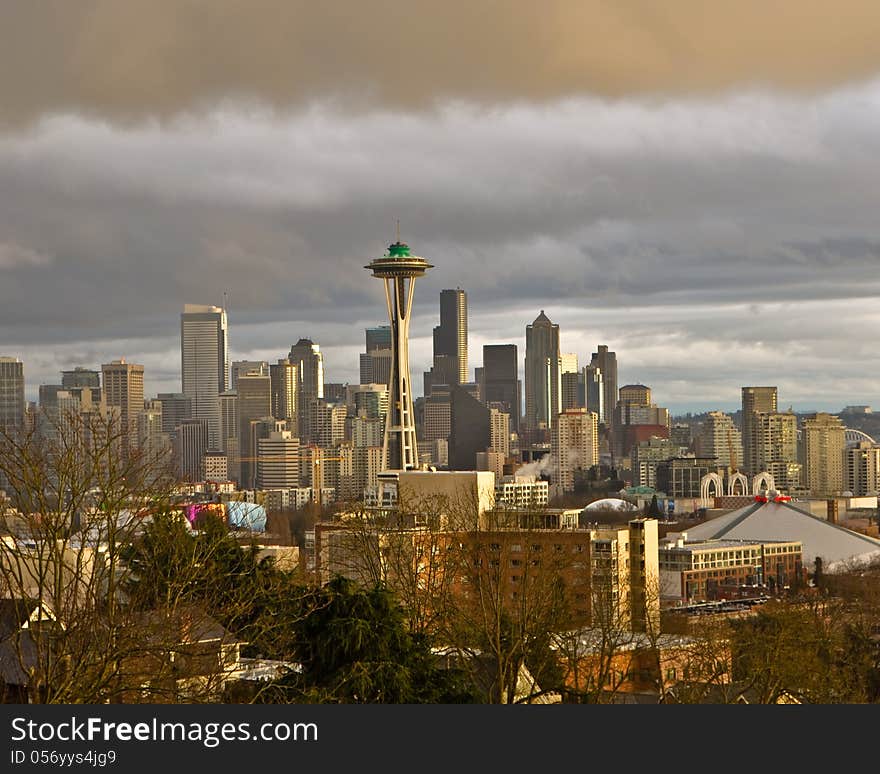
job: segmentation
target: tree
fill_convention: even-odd
[[[288,675],[266,693],[265,699],[282,694],[287,700],[343,703],[458,703],[474,701],[474,696],[463,672],[442,667],[424,636],[408,631],[403,610],[389,591],[380,585],[365,589],[349,579],[338,576],[329,583],[312,591],[300,600],[301,614],[293,627],[296,640],[295,651],[301,670]]]
[[[0,542],[0,595],[20,606],[29,605],[35,618],[26,627],[21,620],[0,646],[8,678],[16,680],[31,702],[68,703],[109,701],[119,695],[124,661],[148,646],[139,638],[136,622],[121,595],[127,570],[121,556],[125,547],[140,529],[144,518],[167,508],[174,483],[164,459],[137,448],[115,415],[91,412],[38,416],[34,425],[20,431],[0,433],[0,474],[8,500],[3,515],[3,536]]]

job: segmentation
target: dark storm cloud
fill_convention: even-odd
[[[765,84],[787,88],[824,88],[871,74],[880,66],[880,10],[874,0],[745,0],[732,4],[699,0],[448,0],[404,4],[393,0],[336,3],[218,0],[9,0],[0,12],[0,89],[3,119],[8,123],[26,122],[47,114],[73,112],[127,121],[199,110],[227,100],[255,101],[282,109],[328,95],[348,106],[382,105],[409,109],[430,106],[435,100],[464,99],[481,101],[550,100],[574,94],[621,96],[650,93],[671,94]]]

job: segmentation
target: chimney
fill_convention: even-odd
[[[829,523],[836,524],[838,523],[838,501],[832,498],[827,500],[827,520]]]

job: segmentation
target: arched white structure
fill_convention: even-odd
[[[765,471],[754,476],[752,480],[752,491],[753,495],[758,495],[762,494],[762,489],[761,484],[764,483],[766,491],[776,490],[775,481],[772,475]]]
[[[876,443],[874,439],[869,435],[861,430],[850,428],[846,428],[844,433],[846,446],[854,446],[861,442],[865,442]]]
[[[735,472],[728,477],[728,495],[732,496],[739,495],[749,495],[749,483],[747,478],[742,472]],[[737,491],[737,484],[739,484],[739,491]]]
[[[713,472],[705,475],[701,478],[700,487],[701,506],[706,507],[711,507],[710,497],[721,497],[724,493],[724,489],[723,480],[719,474]],[[714,488],[714,495],[709,494]]]

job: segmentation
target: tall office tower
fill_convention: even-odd
[[[297,433],[297,402],[299,379],[296,365],[292,363],[287,359],[279,359],[277,363],[270,366],[269,371],[271,387],[271,415],[277,419],[288,420],[290,430]]]
[[[391,325],[386,325],[365,329],[365,352],[360,354],[360,384],[388,384],[390,378],[392,349],[391,338]]]
[[[182,393],[161,393],[157,395],[157,400],[162,404],[162,429],[164,433],[173,434],[178,426],[184,421],[192,418],[192,398]]]
[[[607,345],[599,345],[597,352],[592,353],[590,367],[597,369],[601,372],[603,383],[604,420],[606,427],[612,427],[614,422],[613,411],[618,401],[617,374],[617,366],[616,353],[609,350]]]
[[[259,489],[285,489],[298,488],[300,479],[299,439],[294,436],[290,431],[273,431],[265,438],[261,438],[258,442],[258,467],[257,484]]]
[[[487,451],[496,452],[506,459],[510,453],[510,415],[496,407],[497,406],[489,406],[490,443]]]
[[[390,350],[392,346],[391,339],[391,325],[381,325],[379,326],[365,329],[365,352],[368,353],[377,350]]]
[[[448,439],[451,431],[451,398],[452,388],[445,384],[433,385],[430,395],[424,399],[424,410],[421,431],[421,441],[432,441],[440,439]]]
[[[10,433],[18,430],[23,426],[25,414],[24,381],[23,364],[19,359],[6,356],[0,356],[0,431]]]
[[[559,487],[562,492],[574,491],[575,472],[579,470],[587,471],[599,462],[598,431],[598,417],[585,409],[571,409],[558,415],[551,431],[551,454],[553,462],[553,483]]]
[[[392,351],[389,347],[388,349],[377,349],[360,355],[360,383],[364,384],[373,383],[389,385],[392,361]]]
[[[483,401],[488,404],[495,403],[505,404],[503,410],[510,415],[511,430],[518,433],[521,415],[521,400],[518,376],[518,365],[517,346],[513,344],[500,344],[496,345],[483,345]]]
[[[753,475],[761,471],[758,458],[758,451],[754,444],[755,430],[754,414],[759,413],[777,413],[777,387],[773,386],[765,387],[754,387],[748,386],[741,388],[742,396],[742,413],[743,467],[747,472]]]
[[[137,416],[137,445],[145,459],[152,463],[158,463],[165,460],[170,459],[172,451],[171,439],[169,435],[162,430],[162,416],[161,405],[156,401],[150,408],[146,408]]]
[[[865,441],[860,441],[846,448],[845,452],[846,484],[846,489],[851,492],[857,497],[876,495],[880,489],[880,445]]]
[[[753,472],[770,471],[772,463],[799,464],[797,437],[797,417],[794,413],[758,412],[752,414],[751,441],[755,456],[755,467]]]
[[[585,376],[583,371],[569,371],[561,374],[561,405],[562,411],[573,408],[586,408],[586,393]]]
[[[204,458],[207,450],[208,432],[205,420],[191,419],[182,421],[177,430],[174,445],[178,477],[183,481],[197,482],[204,480]]]
[[[108,407],[118,407],[122,430],[131,436],[131,446],[136,445],[137,416],[144,408],[144,366],[126,362],[124,358],[107,364],[102,364],[102,376],[104,401]],[[130,448],[125,439],[122,446],[124,450]]]
[[[534,322],[526,327],[525,381],[526,423],[530,429],[535,429],[542,425],[547,428],[551,428],[559,411],[561,386],[560,374],[559,326],[551,322],[542,310]]]
[[[250,373],[256,373],[260,375],[270,375],[270,367],[268,361],[258,361],[243,360],[239,361],[233,361],[230,365],[230,378],[229,389],[236,390],[239,376]]]
[[[492,441],[491,412],[488,407],[475,398],[459,385],[452,387],[451,398],[451,416],[448,446],[448,459],[450,470],[475,470],[477,461],[476,455],[489,449]]]
[[[345,403],[347,396],[347,389],[349,385],[346,383],[339,383],[325,382],[324,387],[324,392],[323,399],[329,403]]]
[[[803,422],[801,434],[805,483],[813,496],[827,497],[841,494],[845,487],[844,453],[846,446],[845,433],[846,429],[839,417],[821,412],[806,418]]]
[[[591,365],[583,368],[584,393],[584,406],[590,411],[597,414],[599,423],[607,425],[608,421],[607,414],[613,410],[614,406],[608,407],[606,412],[604,377],[600,367]]]
[[[100,388],[101,384],[99,371],[82,367],[76,367],[72,370],[62,371],[62,387],[67,388],[85,387],[94,388]]]
[[[309,425],[309,407],[313,399],[324,397],[324,370],[323,355],[320,351],[319,345],[306,338],[301,338],[291,348],[288,360],[297,367],[299,382],[297,402],[297,429],[301,442],[308,442],[311,438],[311,431]]]
[[[345,429],[347,414],[347,409],[344,403],[331,403],[323,399],[314,399],[309,406],[310,417],[309,421],[312,435],[312,442],[322,448],[330,448],[342,442],[345,437]]]
[[[732,417],[719,411],[709,412],[698,433],[695,440],[695,452],[698,456],[713,459],[715,465],[731,468],[738,470],[743,467],[742,435],[736,427]]]
[[[465,291],[458,289],[443,289],[440,294],[440,325],[433,329],[434,356],[445,356],[454,360],[452,385],[468,381],[468,340],[467,297]]]
[[[412,255],[409,246],[398,241],[390,245],[386,255],[374,260],[365,267],[371,271],[374,277],[382,279],[385,289],[387,307],[392,330],[392,372],[389,381],[389,409],[383,446],[387,469],[397,471],[418,468],[418,451],[414,418],[408,350],[409,327],[415,281],[432,267],[425,259]]]
[[[240,456],[240,485],[242,489],[254,489],[256,473],[255,457],[257,456],[257,449],[253,442],[252,422],[271,416],[271,376],[255,373],[239,375],[237,385],[237,405],[239,426],[238,445]]]
[[[181,317],[181,332],[182,392],[192,400],[191,416],[195,419],[202,419],[208,424],[208,450],[220,449],[219,408],[218,395],[228,389],[228,334],[226,313],[224,308],[207,305],[186,304]]]
[[[227,391],[220,394],[219,398],[220,414],[220,426],[221,448],[227,457],[225,479],[240,482],[241,478],[239,441],[240,425],[238,415],[238,391]]]

